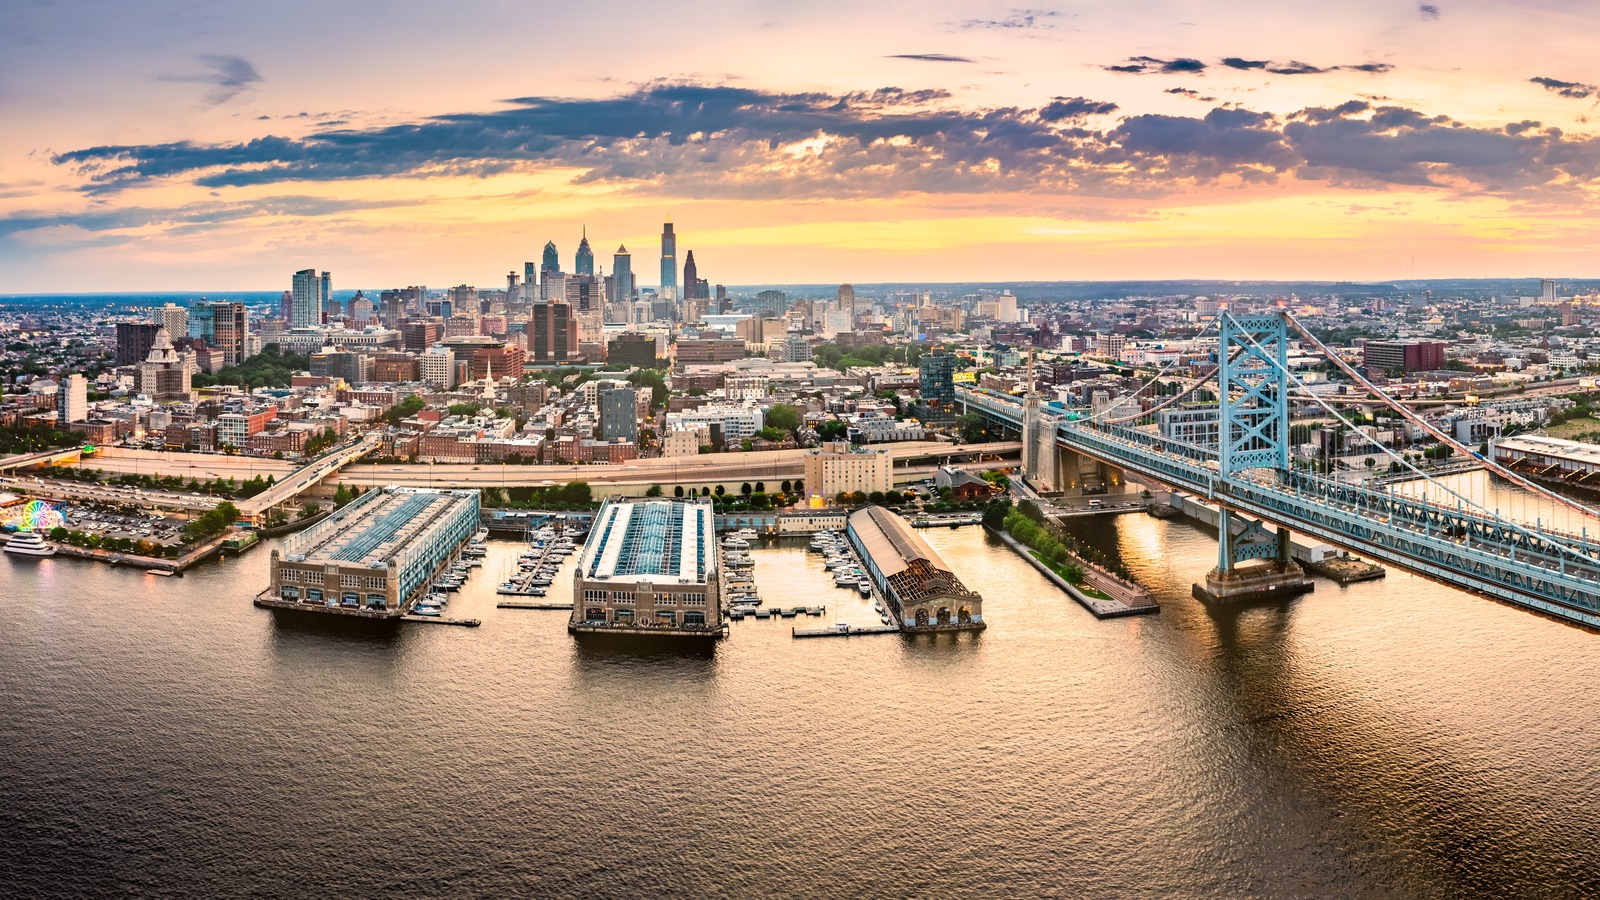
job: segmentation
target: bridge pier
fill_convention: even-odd
[[[1207,574],[1205,583],[1192,585],[1193,596],[1204,603],[1217,604],[1264,601],[1289,598],[1314,590],[1314,583],[1290,557],[1290,539],[1288,529],[1278,528],[1274,534],[1259,522],[1238,517],[1243,526],[1238,534],[1234,533],[1234,515],[1224,507],[1220,511],[1218,527],[1219,551],[1217,567]]]

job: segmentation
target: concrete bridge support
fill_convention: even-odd
[[[1271,532],[1260,522],[1237,516],[1224,508],[1220,512],[1218,531],[1219,550],[1217,567],[1207,574],[1205,583],[1192,585],[1195,598],[1207,603],[1259,602],[1292,597],[1314,590],[1314,584],[1291,558],[1289,530],[1280,527]]]

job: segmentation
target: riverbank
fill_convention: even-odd
[[[1158,613],[1161,609],[1154,596],[1141,587],[1124,582],[1100,567],[1075,559],[1075,563],[1081,567],[1091,588],[1103,596],[1091,596],[1059,575],[1037,557],[1032,550],[1006,532],[985,526],[987,532],[997,537],[1038,572],[1099,619]]]

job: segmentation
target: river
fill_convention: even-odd
[[[380,633],[256,610],[248,599],[266,581],[264,548],[169,579],[67,559],[0,562],[0,855],[13,896],[172,894],[199,896],[535,895],[824,896],[1579,896],[1600,893],[1600,818],[1596,814],[1600,706],[1588,694],[1600,660],[1600,637],[1403,573],[1345,589],[1319,579],[1315,593],[1285,604],[1216,613],[1189,599],[1189,585],[1215,563],[1215,541],[1189,523],[1135,515],[1079,521],[1079,536],[1119,555],[1165,605],[1160,615],[1098,622],[977,528],[927,531],[928,540],[984,599],[990,629],[980,635],[792,640],[789,629],[818,619],[744,620],[713,651],[697,653],[586,649],[564,632],[565,612],[495,610],[494,582],[518,550],[502,542],[448,611],[484,620],[477,630],[418,624]],[[769,605],[828,604],[828,620],[877,621],[865,604],[832,586],[816,557],[792,547],[757,549],[756,578]]]

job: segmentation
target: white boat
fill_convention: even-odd
[[[743,550],[749,548],[749,543],[735,535],[730,535],[723,540],[722,546],[727,549]]]
[[[57,551],[55,547],[45,542],[37,531],[20,531],[13,534],[5,547],[6,553],[21,557],[43,558],[55,555]]]
[[[872,591],[871,584],[866,580],[858,580],[858,586],[861,596],[866,597],[871,596]]]
[[[754,529],[746,527],[737,531],[734,536],[747,542],[759,540],[759,535]]]
[[[431,617],[439,617],[443,614],[440,608],[420,605],[413,609],[412,614],[417,615]]]
[[[855,575],[845,572],[839,572],[835,574],[834,580],[836,587],[848,587],[858,585],[858,579]]]

